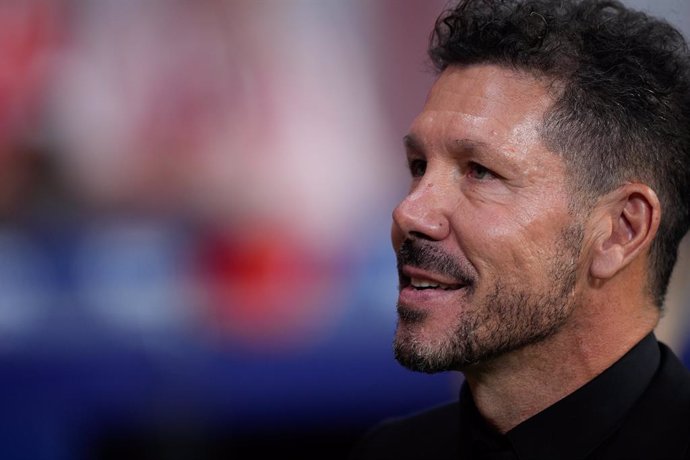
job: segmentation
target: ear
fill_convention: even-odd
[[[598,216],[596,224],[597,233],[593,248],[590,269],[591,276],[601,279],[608,279],[614,276],[639,256],[647,251],[657,233],[661,216],[661,207],[656,193],[645,184],[635,183],[631,183],[623,185],[605,196],[596,207],[603,207],[594,215]]]

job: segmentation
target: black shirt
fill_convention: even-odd
[[[502,435],[487,425],[475,406],[466,383],[461,389],[459,401],[408,417],[387,422],[370,432],[353,451],[352,459],[452,459],[521,460],[637,460],[690,459],[690,374],[668,348],[650,334],[613,365],[584,386]]]
[[[463,385],[460,398],[460,430],[467,433],[461,437],[473,440],[463,445],[461,457],[509,460],[545,460],[549,459],[572,460],[585,458],[599,446],[620,426],[626,415],[648,386],[659,365],[660,351],[654,336],[648,335],[610,368],[582,387],[514,428],[502,436],[486,425],[475,406],[467,384]]]

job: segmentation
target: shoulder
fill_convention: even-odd
[[[650,423],[658,424],[659,439],[666,439],[671,446],[675,445],[678,453],[683,452],[683,458],[690,459],[690,372],[676,356],[670,348],[660,342],[661,358],[659,372],[650,386],[648,400],[642,403],[650,417]]]
[[[670,348],[663,343],[659,342],[661,357],[659,374],[677,385],[684,387],[684,393],[687,393],[690,397],[690,390],[687,386],[690,381],[690,370],[687,369]]]
[[[633,408],[618,435],[619,439],[624,441],[630,458],[683,459],[690,459],[690,372],[667,346],[660,342],[660,362],[658,370],[647,389]]]
[[[403,417],[388,419],[379,424],[369,431],[356,445],[351,456],[351,460],[381,459],[393,458],[398,459],[451,458],[456,457],[459,429],[459,402],[453,402]]]
[[[690,371],[683,365],[670,348],[659,342],[660,352],[660,361],[659,368],[648,389],[642,397],[641,407],[653,412],[662,413],[667,420],[669,416],[678,416],[685,426],[690,424]]]

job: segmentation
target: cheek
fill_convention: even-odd
[[[502,276],[510,276],[509,273],[523,274],[530,271],[537,270],[545,264],[559,241],[562,230],[563,216],[547,215],[536,216],[511,212],[490,212],[466,216],[462,220],[462,225],[457,221],[455,227],[459,245],[463,251],[480,273],[484,271],[498,272]]]

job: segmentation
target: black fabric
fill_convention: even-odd
[[[404,418],[388,421],[373,430],[354,447],[351,460],[384,459],[456,459],[517,460],[643,460],[690,460],[690,374],[668,347],[659,343],[651,333],[607,370],[586,385],[502,435],[492,430],[477,411],[467,386],[463,385],[459,401]]]

